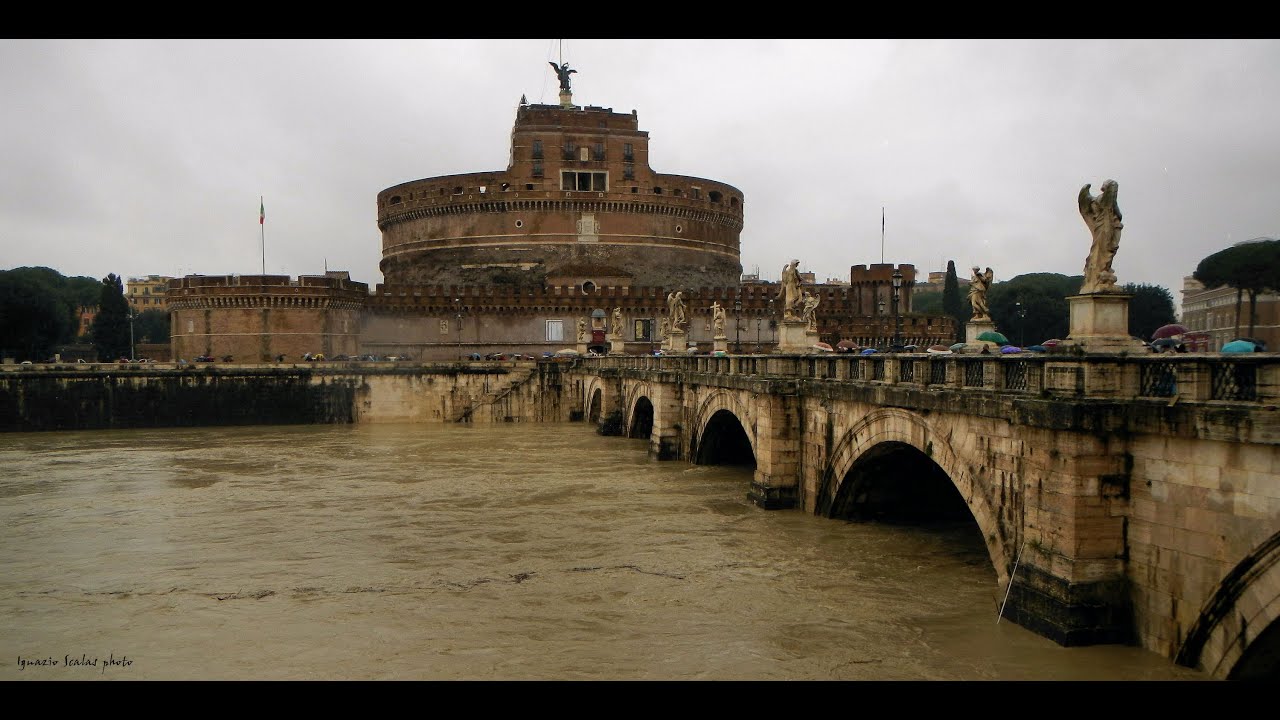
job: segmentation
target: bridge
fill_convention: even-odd
[[[764,508],[793,508],[827,517],[857,520],[970,520],[977,523],[996,572],[1003,617],[1066,646],[1106,643],[1134,643],[1217,678],[1250,679],[1280,675],[1280,356],[1274,354],[1222,355],[1120,355],[805,355],[582,358],[565,376],[564,404],[605,433],[648,439],[650,454],[661,459],[754,466],[749,496]]]

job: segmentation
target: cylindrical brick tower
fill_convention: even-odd
[[[648,133],[638,129],[637,114],[614,113],[610,108],[522,104],[518,109],[511,139],[511,159],[507,170],[425,178],[391,187],[377,194],[377,208],[383,255],[380,268],[388,285],[502,285],[544,287],[550,278],[578,285],[598,285],[597,276],[636,286],[673,287],[736,286],[740,280],[740,232],[743,226],[743,195],[735,186],[696,177],[655,173],[649,166]]]

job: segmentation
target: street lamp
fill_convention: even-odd
[[[734,300],[735,320],[735,345],[734,354],[740,354],[740,333],[741,327],[740,316],[742,308],[742,302],[740,296]]]
[[[896,347],[901,344],[901,333],[899,308],[900,298],[900,294],[903,278],[899,268],[896,267],[891,277],[893,292],[892,297],[894,320],[894,328],[893,345]]]
[[[1025,325],[1026,309],[1020,301],[1015,303],[1015,313],[1019,320],[1019,347],[1025,347]]]
[[[130,324],[130,360],[132,361],[136,360],[134,332],[134,321],[136,317],[135,312],[131,309],[128,316]]]
[[[883,331],[883,319],[885,316],[885,306],[886,304],[882,296],[877,302],[877,309],[876,330],[879,337],[876,342],[880,342],[879,338],[883,338],[886,333]]]

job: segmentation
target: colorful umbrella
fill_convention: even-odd
[[[977,339],[980,341],[995,343],[1001,345],[1008,345],[1008,339],[1003,334],[993,331],[987,331],[980,334]]]
[[[1022,349],[1018,347],[1010,345],[1006,345],[1001,348],[1000,352],[1003,354],[1012,354],[1021,353]]]
[[[1182,344],[1180,341],[1172,337],[1166,337],[1155,340],[1151,343],[1151,347],[1160,349],[1167,348],[1174,348]]]
[[[867,348],[862,350],[860,354],[863,355],[868,355],[876,353],[878,351],[874,348]]]
[[[1058,339],[1048,339],[1039,344],[1046,348],[1051,348],[1056,347],[1061,344],[1062,341]]]
[[[1047,348],[1042,345],[1033,345],[1026,348],[1027,351],[1034,352],[1047,352]]]
[[[1151,338],[1155,340],[1172,337],[1178,335],[1182,335],[1190,331],[1184,325],[1178,324],[1167,324],[1155,330]]]
[[[1261,351],[1266,351],[1266,343],[1263,341],[1255,338],[1247,337],[1236,337],[1231,339],[1234,341],[1243,341],[1252,343],[1256,346],[1254,350]]]
[[[960,352],[966,348],[966,343],[956,343],[951,345],[949,349],[953,352]]]
[[[856,343],[850,340],[840,340],[836,346],[836,350],[842,352],[850,352],[862,349]]]
[[[827,343],[823,342],[819,342],[814,344],[813,349],[824,352],[832,352],[833,350],[832,346]]]
[[[1235,340],[1224,344],[1220,352],[1227,353],[1233,353],[1254,352],[1258,346],[1255,343],[1243,340]]]

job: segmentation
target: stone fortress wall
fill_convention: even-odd
[[[296,279],[279,275],[188,276],[169,281],[167,296],[170,313],[172,358],[190,360],[203,354],[221,358],[229,356],[240,362],[268,362],[282,354],[294,360],[306,353],[358,354],[360,318],[368,296],[368,284],[348,280],[345,273],[334,273],[330,276],[301,276]]]

